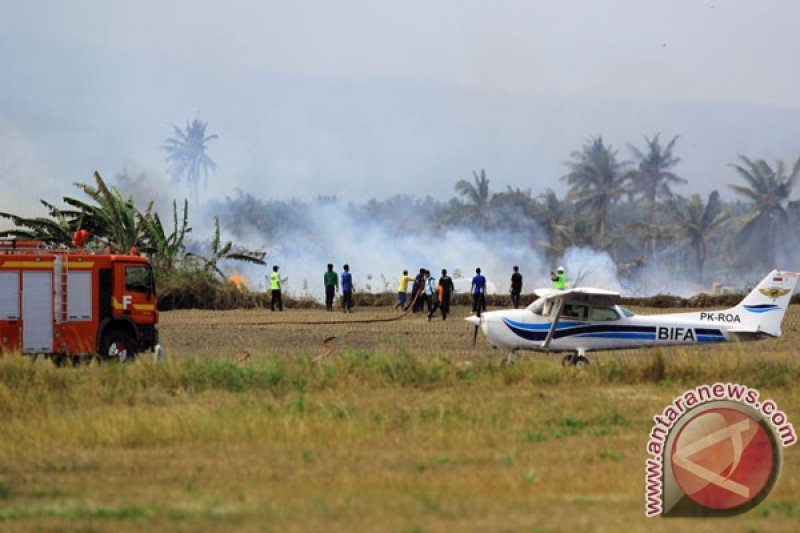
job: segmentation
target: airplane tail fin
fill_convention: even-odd
[[[753,333],[765,333],[776,337],[781,335],[781,324],[795,288],[800,277],[799,273],[776,270],[773,270],[735,307],[729,311],[739,315],[742,319],[742,325],[730,331]]]

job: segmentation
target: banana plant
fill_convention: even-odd
[[[185,254],[184,242],[186,235],[193,230],[188,224],[188,200],[184,200],[183,212],[180,224],[178,216],[177,202],[173,200],[172,207],[173,229],[168,236],[158,213],[152,213],[152,201],[144,214],[138,213],[139,222],[146,237],[146,242],[142,251],[151,256],[154,266],[161,271],[167,271],[172,270]]]
[[[215,229],[214,236],[211,242],[211,254],[207,256],[196,254],[191,252],[187,253],[187,257],[194,257],[202,261],[204,271],[216,273],[224,279],[227,279],[226,275],[219,267],[219,262],[225,260],[241,261],[261,265],[267,264],[264,260],[267,252],[249,250],[239,246],[234,245],[230,240],[222,245],[221,232],[219,217],[214,217]]]

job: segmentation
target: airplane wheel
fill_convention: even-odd
[[[572,364],[577,368],[583,368],[589,365],[589,360],[585,356],[579,355],[574,357]]]
[[[572,363],[573,355],[571,354],[567,354],[562,360],[562,366],[570,366]]]

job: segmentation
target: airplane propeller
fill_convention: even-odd
[[[469,316],[466,320],[474,325],[474,329],[472,342],[472,346],[475,347],[477,342],[477,337],[481,322],[481,318],[478,316]]]

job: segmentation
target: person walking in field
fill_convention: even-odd
[[[419,272],[415,278],[412,287],[412,303],[411,301],[412,309],[412,313],[417,313],[423,309],[424,301],[425,268],[420,268]]]
[[[333,264],[327,264],[327,270],[324,274],[325,297],[326,307],[326,311],[333,312],[333,303],[335,295],[339,287],[339,278],[337,273],[333,269]]]
[[[348,313],[352,313],[353,302],[352,301],[352,295],[354,288],[352,277],[348,263],[343,266],[344,271],[341,277],[342,301],[343,312]]]
[[[436,299],[437,294],[436,285],[436,281],[435,277],[433,277],[431,272],[426,270],[425,287],[425,299],[427,307],[428,312],[431,313],[433,308],[434,302]]]
[[[279,268],[277,265],[273,265],[273,270],[270,276],[271,296],[271,311],[275,311],[276,305],[281,313],[283,310],[281,287],[281,280],[278,272]]]
[[[519,308],[521,291],[522,291],[522,276],[519,272],[519,267],[514,265],[513,269],[513,273],[511,277],[511,304],[515,309]]]
[[[398,287],[397,302],[394,309],[400,308],[405,309],[407,298],[408,286],[409,282],[413,282],[414,278],[410,277],[407,270],[403,270]]]
[[[450,302],[451,296],[455,291],[453,280],[447,273],[447,269],[442,269],[437,287],[441,288],[439,295],[439,304],[442,315],[442,320],[446,320],[448,314],[450,309]]]
[[[473,305],[472,310],[479,318],[482,311],[485,311],[486,307],[485,297],[486,283],[486,278],[481,273],[481,268],[476,268],[476,274],[472,279],[471,291],[473,300]]]

